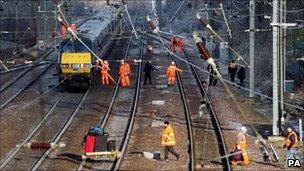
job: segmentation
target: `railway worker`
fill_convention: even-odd
[[[164,160],[167,160],[168,158],[168,154],[169,152],[176,156],[177,160],[179,159],[180,155],[174,149],[175,144],[176,144],[174,135],[174,131],[171,125],[168,121],[165,121],[164,124],[164,126],[162,134],[161,142],[161,146],[164,147],[164,152],[165,156]]]
[[[175,81],[176,75],[176,71],[180,71],[180,72],[184,71],[176,67],[175,62],[171,62],[171,64],[167,69],[168,85],[169,86],[173,86]]]
[[[245,166],[249,165],[249,160],[246,148],[247,148],[247,144],[245,135],[247,131],[246,127],[241,127],[239,134],[237,135],[235,147],[238,150],[240,150],[243,158],[243,163]],[[232,161],[231,159],[231,164],[235,166],[236,164],[237,166],[238,161],[234,159]],[[234,151],[236,151],[235,149]]]
[[[299,159],[298,153],[300,148],[299,139],[298,134],[290,127],[288,127],[287,132],[287,134],[285,138],[284,145],[283,147],[287,149],[286,158],[286,165],[287,167],[288,159]]]
[[[101,69],[101,84],[104,85],[109,85],[109,75],[108,71],[109,69],[109,65],[108,61],[105,60],[102,64]]]
[[[178,39],[180,38],[176,38],[175,34],[171,40],[171,50],[174,54],[176,52],[176,48],[180,49],[179,50],[180,53],[184,48],[184,40],[182,38]]]
[[[130,84],[130,80],[129,75],[131,70],[130,69],[130,65],[129,64],[124,62],[123,66],[124,65],[125,74],[126,74],[125,80],[126,78],[126,84],[129,88]]]
[[[101,59],[97,59],[96,62],[94,70],[95,70],[94,75],[97,75],[97,73],[101,72],[99,71],[101,67],[101,62],[102,64]]]
[[[228,72],[230,75],[230,81],[234,83],[235,81],[235,76],[237,72],[237,65],[233,59],[229,64],[228,68]]]
[[[121,60],[121,64],[119,68],[120,83],[121,87],[126,87],[130,86],[129,73],[130,75],[130,65],[124,62],[124,60]]]
[[[146,85],[146,84],[147,79],[149,79],[149,83],[152,84],[151,75],[152,71],[154,71],[155,70],[152,64],[151,65],[151,61],[148,61],[145,65],[144,69],[145,75],[144,81],[144,85]]]
[[[174,35],[173,38],[171,40],[171,50],[174,54],[176,51],[176,46],[178,46],[178,42],[176,37]]]

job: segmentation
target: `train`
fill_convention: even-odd
[[[98,55],[104,55],[104,51],[105,53],[113,43],[113,38],[119,32],[120,28],[120,24],[122,16],[122,11],[120,6],[114,5],[102,7],[98,13],[89,19],[84,22],[77,30],[77,37],[79,37],[83,43],[87,45],[91,50],[91,51],[81,43],[78,39],[73,38],[71,35],[61,41],[59,45],[59,54],[58,58],[59,70],[59,80],[62,84],[70,86],[74,84],[79,84],[81,87],[84,83],[90,86],[92,78],[93,67],[96,63],[96,59],[92,52]]]

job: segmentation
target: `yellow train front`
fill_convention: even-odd
[[[121,22],[120,12],[122,8],[111,5],[113,6],[104,6],[99,12],[80,26],[77,30],[77,36],[81,39],[82,43],[76,39],[70,36],[61,41],[59,48],[59,56],[58,60],[59,66],[59,81],[62,81],[67,86],[79,84],[77,85],[82,86],[90,85],[92,77],[92,68],[95,64],[96,60],[91,52],[92,51],[96,54],[104,55],[105,52],[113,45],[113,41],[115,36],[118,32],[119,28],[119,22]],[[82,44],[84,43],[87,47]]]
[[[87,48],[81,44],[78,40],[71,40],[70,38],[66,38],[68,39],[63,40],[60,45],[60,49],[61,49],[59,58],[60,64],[59,77],[59,81],[63,81],[66,85],[72,85],[78,84],[83,87],[83,84],[87,84],[89,87],[91,80],[91,74],[93,62],[93,55],[89,52]],[[92,48],[92,44],[90,40],[84,37],[79,36],[84,43],[90,48]]]

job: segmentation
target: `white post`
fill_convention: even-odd
[[[273,135],[279,135],[278,122],[279,109],[278,100],[278,25],[273,24]],[[273,0],[273,23],[277,23],[278,21],[278,0]]]
[[[249,87],[250,91],[249,93],[249,97],[254,97],[254,92],[253,94],[254,88],[254,67],[255,43],[255,2],[254,0],[250,0],[250,6],[249,10],[250,14],[249,24],[250,28],[249,39],[250,43],[249,41],[250,50],[249,48],[250,60],[250,74]]]

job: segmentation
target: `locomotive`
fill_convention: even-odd
[[[63,79],[63,83],[68,86],[74,83],[82,85],[84,83],[90,85],[91,81],[92,73],[93,69],[92,69],[95,64],[94,56],[79,40],[74,38],[71,36],[62,40],[59,45],[59,55],[58,59],[59,67],[59,79],[60,83]],[[117,33],[119,29],[119,24],[121,17],[121,7],[113,6],[104,6],[99,12],[84,23],[77,29],[77,37],[79,37],[83,43],[87,45],[95,54],[104,55],[98,52],[102,49],[103,53],[107,51],[113,42],[113,38]]]

